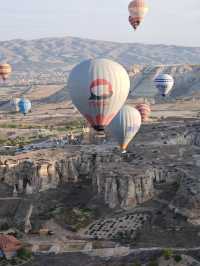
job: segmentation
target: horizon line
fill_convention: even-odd
[[[136,42],[130,43],[132,42],[115,41],[109,40],[95,39],[87,37],[70,36],[69,34],[69,36],[65,36],[47,37],[40,37],[31,39],[27,38],[16,38],[4,40],[0,40],[0,43],[6,42],[21,41],[27,41],[27,42],[49,39],[58,39],[71,38],[84,40],[100,42],[105,42],[117,44],[126,45],[140,45],[157,46],[172,46],[177,47],[194,48],[200,48],[200,46],[191,46],[175,44],[154,43]]]

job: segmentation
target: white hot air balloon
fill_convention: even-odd
[[[173,77],[167,74],[158,74],[160,75],[156,76],[155,80],[154,80],[156,88],[159,90],[160,94],[164,97],[169,94],[169,93],[172,89],[174,85],[174,81]]]
[[[96,59],[92,60],[87,60],[76,66],[72,71],[69,77],[68,84],[69,89],[73,104],[75,105],[80,112],[88,121],[94,129],[98,131],[102,131],[111,121],[119,111],[125,102],[127,98],[129,92],[130,86],[130,80],[128,74],[124,68],[119,64],[110,60],[106,59]]]
[[[12,98],[10,101],[10,106],[12,111],[15,112],[19,112],[19,106],[18,105],[20,101],[20,98]]]
[[[140,112],[136,109],[130,106],[126,105],[120,111],[112,121],[108,127],[108,130],[110,130],[111,134],[118,142],[123,152],[126,152],[127,147],[131,140],[132,140],[139,130],[141,126],[142,119],[141,118]]]

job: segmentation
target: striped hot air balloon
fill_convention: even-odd
[[[144,122],[148,121],[151,113],[151,109],[149,104],[145,103],[140,103],[142,104],[138,104],[136,107],[136,108],[140,113],[142,118],[142,122]]]
[[[111,121],[118,112],[125,102],[127,98],[129,92],[130,86],[130,80],[128,75],[125,69],[119,64],[110,60],[104,59],[96,59],[92,60],[87,60],[76,66],[72,71],[69,77],[68,84],[69,89],[73,104],[75,105],[80,112],[88,121],[94,129],[98,131],[102,131]]]
[[[0,75],[1,77],[4,81],[8,78],[12,71],[11,65],[7,64],[0,64]]]
[[[143,20],[149,9],[146,3],[145,4],[145,0],[135,0],[131,1],[128,7],[129,13],[129,21],[133,28],[136,30]]]
[[[115,117],[112,121],[108,127],[108,129],[111,133],[111,134],[118,142],[123,152],[126,152],[127,147],[130,142],[135,136],[139,130],[141,125],[141,116],[138,110],[130,106],[126,105],[120,111]]]
[[[0,249],[5,253],[9,252],[13,252],[17,251],[22,248],[22,243],[13,236],[9,235],[6,235],[0,234]]]
[[[18,105],[19,107],[19,112],[23,113],[25,115],[29,112],[31,111],[31,103],[28,99],[22,98],[21,98]]]
[[[154,81],[155,83],[156,88],[158,89],[160,93],[163,97],[167,96],[172,89],[174,85],[174,81],[173,77],[167,74],[159,74],[155,79]]]

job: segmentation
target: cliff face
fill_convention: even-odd
[[[153,197],[153,170],[146,168],[136,169],[128,164],[122,162],[123,158],[118,154],[114,154],[110,152],[97,153],[91,152],[82,152],[72,156],[69,158],[63,158],[59,160],[52,161],[35,161],[28,159],[20,161],[12,161],[7,160],[6,163],[0,166],[0,177],[3,182],[13,187],[14,188],[13,192],[17,195],[22,193],[29,194],[40,192],[56,187],[65,183],[75,183],[89,180],[92,184],[94,195],[97,193],[99,197],[103,196],[106,204],[111,208],[119,207],[124,208],[133,207]]]
[[[119,164],[115,163],[105,164],[106,163],[97,166],[92,176],[93,186],[94,191],[103,198],[106,204],[111,208],[120,207],[124,209],[128,208],[132,208],[150,199],[154,196],[154,191],[153,184],[154,178],[153,173],[153,169],[149,168],[142,167],[139,169],[135,169],[135,167],[131,166],[127,163],[123,163]]]
[[[186,97],[194,95],[199,95],[200,89],[200,75],[199,68],[200,70],[200,65],[194,65],[184,64],[182,65],[157,65],[151,66],[153,65],[142,66],[134,65],[130,68],[131,86],[132,95],[134,96],[151,97],[155,97],[157,93],[157,89],[156,89],[153,81],[158,74],[162,73],[166,73],[172,75],[175,81],[174,87],[170,95],[169,100],[178,97]]]
[[[78,174],[76,168],[76,164],[79,158],[72,155],[69,159],[65,160],[61,160],[55,161],[57,160],[36,161],[29,159],[22,160],[16,161],[12,163],[8,161],[0,166],[0,177],[3,182],[8,184],[8,185],[12,186],[16,189],[16,193],[23,193],[30,194],[40,192],[52,188],[56,188],[60,184],[70,182],[78,182]]]

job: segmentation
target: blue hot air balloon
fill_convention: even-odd
[[[29,112],[31,111],[31,103],[28,99],[22,98],[21,98],[18,105],[19,107],[19,111],[25,115]]]

